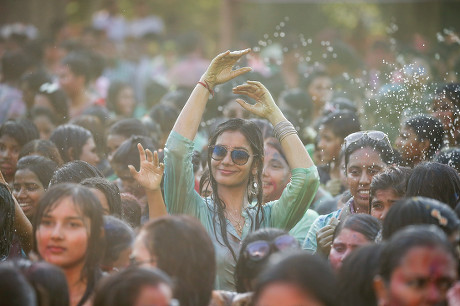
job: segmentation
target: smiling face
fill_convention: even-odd
[[[13,186],[13,194],[27,218],[31,220],[35,214],[36,208],[40,199],[45,193],[45,189],[44,187],[34,172],[33,172],[28,169],[23,169],[16,171]]]
[[[319,129],[319,139],[318,146],[320,157],[322,162],[327,163],[334,161],[339,158],[341,147],[343,142],[342,138],[337,136],[333,133],[331,129],[323,125]]]
[[[353,196],[355,208],[359,213],[367,213],[369,210],[369,196],[370,184],[374,176],[384,170],[386,165],[382,160],[379,154],[371,148],[365,147],[366,148],[359,149],[355,151],[350,155],[346,170],[347,178],[347,182],[351,195]]]
[[[396,193],[392,188],[381,190],[377,190],[370,203],[371,207],[371,215],[376,218],[382,221],[384,220],[386,215],[391,207],[395,202],[401,198]]]
[[[392,272],[389,284],[377,291],[379,298],[386,301],[386,305],[395,306],[446,305],[447,299],[447,292],[457,278],[455,259],[444,250],[434,247],[420,246],[410,249],[401,260],[399,266]]]
[[[38,252],[43,259],[48,262],[64,269],[71,268],[78,266],[84,267],[90,231],[90,221],[88,217],[83,216],[81,212],[78,210],[70,197],[64,197],[58,201],[55,207],[45,213],[39,222],[35,235]]]
[[[219,185],[230,187],[247,186],[250,174],[255,175],[256,171],[252,166],[254,159],[253,152],[245,136],[240,131],[226,131],[217,137],[216,144],[224,146],[228,149],[226,156],[222,160],[218,161],[211,159],[211,171],[214,178]],[[233,162],[231,156],[231,151],[236,149],[245,151],[250,155],[248,161],[243,165],[238,165]]]
[[[264,162],[264,166],[262,174],[263,192],[263,203],[279,199],[284,189],[288,183],[291,177],[290,168],[289,166],[280,153],[275,148],[268,144],[265,145]]]
[[[7,181],[12,179],[16,170],[16,165],[18,160],[19,152],[21,148],[18,142],[13,137],[6,135],[2,135],[0,138],[0,169],[2,173]]]

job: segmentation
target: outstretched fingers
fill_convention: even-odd
[[[146,155],[145,151],[143,147],[139,142],[137,145],[139,153],[140,161],[141,163],[146,160]]]

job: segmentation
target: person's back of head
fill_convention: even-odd
[[[19,159],[25,156],[34,155],[42,156],[51,160],[59,166],[63,165],[63,161],[57,148],[55,144],[49,140],[36,139],[31,141],[30,141],[24,145],[19,153]]]
[[[336,278],[332,269],[326,261],[321,257],[303,252],[296,252],[285,257],[277,261],[273,258],[271,264],[259,277],[256,286],[253,301],[255,305],[262,306],[267,299],[272,299],[276,298],[281,301],[288,298],[293,298],[293,292],[298,293],[294,296],[298,298],[296,305],[310,305],[309,303],[328,306],[336,305],[336,295],[337,287]],[[274,289],[278,289],[274,295]]]
[[[359,118],[355,113],[348,111],[335,111],[326,116],[322,118],[319,124],[324,127],[330,129],[336,137],[339,137],[343,139],[350,134],[360,131],[361,129]]]
[[[408,197],[421,196],[435,199],[447,204],[454,210],[459,202],[460,194],[460,176],[453,168],[446,165],[434,162],[425,162],[417,165],[408,179],[406,195]]]
[[[447,165],[453,168],[459,173],[460,173],[460,148],[449,148],[445,150],[443,150],[438,154],[435,156],[434,161],[443,164]]]
[[[439,119],[426,115],[417,115],[406,120],[403,125],[404,125],[412,129],[416,135],[417,141],[422,142],[429,141],[429,144],[425,152],[426,158],[427,160],[431,159],[438,150],[441,149],[444,136],[444,130],[443,125]]]
[[[34,289],[32,287],[27,281],[26,279],[14,266],[7,262],[5,262],[0,264],[0,300],[2,305],[7,306],[37,306],[37,300]]]
[[[207,232],[198,220],[189,216],[182,215],[180,216],[168,216],[159,218],[144,225],[140,233],[149,252],[155,255],[157,260],[157,267],[176,280],[176,287],[174,291],[174,296],[182,305],[208,305],[214,285],[216,270],[216,263],[214,246]]]
[[[352,252],[344,261],[338,275],[338,284],[337,297],[338,305],[349,306],[377,306],[377,303],[373,287],[373,279],[377,273],[382,247],[380,244],[371,244],[373,245],[364,246]]]
[[[420,196],[401,199],[391,207],[383,223],[382,236],[383,240],[388,240],[399,230],[410,225],[429,224],[436,225],[449,236],[455,236],[460,226],[460,221],[454,211],[447,205],[437,200]]]
[[[112,269],[125,268],[129,263],[120,258],[123,252],[130,250],[135,237],[134,230],[125,222],[113,216],[104,216],[104,231],[106,243],[105,255],[102,261],[102,266],[103,270],[110,272]]]
[[[172,282],[170,278],[160,270],[148,268],[130,267],[118,273],[116,273],[101,280],[96,289],[93,302],[93,306],[115,306],[138,305],[170,305],[172,293]],[[150,293],[147,299],[145,299],[146,294],[143,290],[149,290]],[[154,294],[151,290],[155,290]]]
[[[121,193],[120,196],[121,199],[122,219],[124,221],[128,224],[134,229],[140,228],[141,223],[141,216],[142,214],[141,205],[138,199],[133,195],[129,193]]]
[[[119,135],[123,136],[127,138],[131,137],[132,135],[136,135],[148,137],[148,132],[146,128],[139,119],[131,118],[127,118],[117,121],[111,125],[106,135]]]
[[[80,126],[72,124],[67,124],[60,126],[54,130],[50,137],[50,141],[52,141],[57,147],[64,162],[67,162],[79,159],[82,152],[83,146],[85,145],[89,138],[93,137],[90,131]]]
[[[118,187],[115,183],[111,182],[104,178],[100,177],[91,177],[84,179],[81,183],[82,185],[90,188],[98,190],[103,193],[103,194],[106,199],[109,210],[109,214],[120,218],[122,214],[120,192]]]
[[[61,269],[54,265],[44,261],[34,262],[22,259],[14,262],[14,265],[19,269],[33,287],[35,291],[39,306],[68,306],[70,301],[66,277],[65,276]]]
[[[79,183],[88,178],[97,177],[103,178],[102,173],[95,167],[84,161],[78,160],[66,163],[56,170],[52,177],[50,181],[50,186],[65,182],[72,183]]]

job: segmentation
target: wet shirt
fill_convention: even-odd
[[[216,253],[217,271],[215,288],[221,290],[235,291],[234,272],[236,264],[229,249],[225,245],[222,238],[219,221],[214,211],[212,198],[202,198],[194,189],[194,177],[192,159],[194,143],[181,135],[172,131],[165,146],[165,170],[164,181],[165,201],[167,209],[170,214],[186,214],[196,217],[202,224],[209,234],[214,245]],[[291,170],[292,176],[291,181],[286,187],[280,199],[266,204],[263,208],[263,218],[260,227],[274,227],[289,230],[301,219],[314,197],[319,185],[319,177],[315,165],[307,169],[299,168]],[[226,219],[226,225],[228,240],[235,253],[238,254],[241,241],[251,232],[255,230],[255,221],[257,209],[251,206],[241,212],[245,222],[241,238],[232,224]]]

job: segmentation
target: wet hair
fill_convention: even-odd
[[[262,240],[270,242],[274,241],[277,237],[288,234],[286,231],[275,228],[263,228],[251,233],[242,241],[238,259],[236,265],[234,276],[236,287],[236,291],[240,293],[251,292],[253,288],[250,287],[251,282],[255,280],[260,273],[264,270],[269,260],[269,256],[265,257],[263,260],[255,262],[244,256],[248,244],[258,240]],[[273,249],[271,253],[273,253]]]
[[[88,140],[93,137],[90,131],[80,126],[71,124],[65,124],[67,125],[62,125],[55,129],[51,135],[50,139],[57,147],[64,162],[68,162],[74,160],[79,160],[82,153],[82,149]]]
[[[305,252],[296,252],[285,257],[279,261],[270,265],[258,278],[253,299],[254,303],[256,304],[262,293],[266,288],[272,284],[278,283],[286,283],[297,287],[301,292],[305,292],[312,296],[323,305],[328,306],[337,305],[335,293],[337,290],[337,285],[335,275],[327,261],[316,255],[309,254]]]
[[[456,113],[458,116],[460,109],[460,83],[448,83],[450,84],[446,84],[442,87],[436,90],[436,94],[438,95],[442,95],[446,98],[453,103],[456,108]]]
[[[308,93],[304,90],[299,88],[292,88],[294,89],[289,89],[282,92],[279,97],[279,100],[284,102],[287,107],[294,111],[297,116],[299,123],[304,123],[301,125],[308,125],[311,120],[311,116],[313,108],[313,103],[312,99]]]
[[[60,268],[52,264],[43,261],[37,262],[32,262],[25,259],[21,259],[17,261],[13,261],[13,264],[21,271],[35,291],[36,296],[38,301],[38,305],[43,306],[68,306],[70,303],[69,291],[65,275]]]
[[[10,250],[13,238],[15,232],[14,228],[15,212],[15,203],[12,195],[6,185],[0,183],[0,203],[3,205],[0,205],[0,261],[4,260],[8,257]]]
[[[83,52],[77,51],[73,51],[68,54],[62,61],[63,65],[68,67],[72,73],[78,76],[83,76],[85,80],[85,84],[88,84],[92,77],[92,73],[90,65],[91,65],[91,61],[88,55]]]
[[[381,225],[378,219],[368,214],[353,214],[340,221],[334,232],[334,239],[340,234],[343,229],[348,229],[362,234],[368,241],[375,243],[381,229]]]
[[[115,184],[102,177],[90,177],[92,178],[87,178],[80,182],[82,185],[91,188],[97,189],[102,192],[107,200],[110,211],[110,215],[117,217],[121,217],[122,214],[120,192],[118,186]]]
[[[361,130],[360,123],[358,116],[354,113],[349,111],[335,111],[326,116],[322,118],[319,124],[331,130],[334,135],[339,138],[343,139],[350,134],[357,132]]]
[[[390,166],[380,173],[374,176],[370,185],[370,197],[369,201],[370,203],[378,190],[385,190],[389,189],[393,190],[398,197],[404,197],[406,193],[406,189],[407,181],[412,172],[412,169],[408,167],[396,166]]]
[[[148,131],[141,121],[137,119],[133,118],[127,118],[116,122],[112,124],[107,133],[107,135],[120,135],[128,138],[134,135],[143,136],[148,137],[149,135]]]
[[[371,138],[364,133],[363,137],[354,142],[353,142],[346,146],[343,145],[341,154],[344,154],[345,162],[345,171],[347,171],[349,160],[352,153],[361,149],[369,148],[378,153],[382,160],[386,164],[391,164],[394,160],[394,153],[392,148],[390,144],[389,144],[384,140],[376,140]]]
[[[248,202],[253,203],[254,197],[256,201],[255,205],[248,207],[247,209],[256,209],[255,220],[251,220],[251,224],[251,228],[259,229],[263,221],[264,217],[262,206],[263,204],[263,191],[261,187],[256,190],[252,190],[253,183],[256,183],[258,187],[262,186],[262,179],[264,148],[263,140],[261,132],[255,123],[248,120],[235,118],[218,125],[216,129],[210,137],[208,142],[210,146],[215,145],[218,137],[225,132],[232,132],[237,131],[243,134],[250,146],[254,154],[253,165],[250,167],[256,167],[257,171],[255,177],[251,174],[249,175],[248,186]],[[212,192],[211,197],[214,206],[213,209],[216,213],[213,218],[214,228],[217,229],[217,217],[219,220],[219,226],[223,241],[219,242],[227,247],[236,261],[236,254],[228,240],[225,214],[226,204],[220,199],[218,189],[218,184],[210,171],[208,184],[211,185]],[[209,150],[207,161],[209,170],[211,168],[211,153]],[[252,224],[255,223],[254,228]]]
[[[438,154],[435,156],[434,161],[443,164],[447,165],[453,168],[459,173],[460,173],[460,148],[449,148],[445,150],[443,150]]]
[[[329,74],[326,72],[322,70],[317,70],[315,71],[314,71],[304,78],[302,79],[301,83],[301,87],[306,89],[307,90],[314,80],[318,78],[323,77],[331,78]]]
[[[133,228],[125,222],[115,217],[111,216],[104,216],[104,236],[106,243],[106,248],[104,257],[102,261],[102,266],[107,268],[112,266],[115,261],[119,259],[121,252],[131,247],[134,241],[135,235]]]
[[[34,290],[23,275],[19,272],[17,268],[13,266],[11,262],[4,262],[0,264],[0,300],[2,301],[2,305],[7,306],[33,306],[37,305],[37,299]]]
[[[120,92],[126,88],[130,88],[133,89],[131,85],[125,82],[112,82],[109,87],[107,95],[106,104],[108,109],[119,115],[120,113],[118,102]]]
[[[396,202],[389,210],[383,224],[382,236],[383,240],[388,240],[399,230],[409,225],[424,224],[432,224],[437,226],[445,232],[449,236],[459,230],[460,226],[460,221],[452,208],[445,204],[434,199],[419,196],[403,199]]]
[[[426,140],[430,141],[429,147],[426,153],[427,159],[431,159],[434,154],[442,147],[444,134],[444,130],[443,125],[439,119],[430,116],[424,115],[417,115],[417,116],[410,118],[402,124],[413,130],[417,137],[417,141],[422,142]]]
[[[102,258],[104,249],[103,226],[102,208],[100,203],[96,197],[88,188],[78,184],[66,183],[61,183],[49,188],[38,204],[33,225],[34,251],[38,254],[38,247],[36,237],[36,233],[40,226],[42,220],[45,215],[57,207],[64,198],[70,197],[74,206],[82,215],[90,220],[90,224],[88,232],[88,239],[83,268],[81,272],[80,279],[86,281],[87,285],[86,289],[78,305],[83,305],[89,299],[96,284],[101,275],[99,265]]]
[[[48,108],[44,107],[33,107],[30,111],[29,116],[32,121],[38,117],[43,116],[47,118],[50,122],[57,126],[58,125],[60,124],[60,121],[57,116],[53,111]]]
[[[157,287],[163,284],[171,288],[173,287],[171,279],[164,273],[158,269],[135,267],[130,267],[120,272],[113,274],[101,280],[96,289],[93,302],[93,306],[116,306],[135,305],[136,301],[138,298],[139,294],[143,288],[152,286]]]
[[[84,161],[77,160],[65,164],[56,170],[53,175],[50,181],[50,186],[65,182],[70,183],[79,183],[85,179],[94,177],[98,177],[103,178],[102,173],[95,167]]]
[[[417,165],[408,179],[406,197],[418,196],[422,196],[435,199],[447,204],[453,209],[460,203],[459,196],[460,198],[460,176],[454,169],[446,165],[434,162],[425,162]]]
[[[20,147],[24,146],[28,142],[35,139],[39,139],[39,132],[35,125],[29,120],[25,119],[19,119],[15,120],[9,120],[4,123],[0,126],[0,137],[6,135],[16,140]]]
[[[169,135],[179,114],[178,109],[170,105],[161,103],[152,107],[148,114],[151,119],[158,129],[162,135]]]
[[[81,115],[71,121],[71,123],[82,127],[86,129],[90,132],[93,137],[96,147],[97,151],[101,156],[106,146],[105,139],[105,128],[103,124],[100,119],[96,116],[90,115]]]
[[[438,227],[431,225],[411,225],[395,233],[388,242],[384,244],[379,263],[378,275],[380,275],[385,282],[389,283],[393,272],[401,263],[401,261],[404,257],[412,248],[419,247],[434,247],[442,249],[454,259],[456,258],[454,251],[447,237]]]
[[[272,125],[268,120],[259,118],[251,118],[249,120],[255,123],[259,128],[262,133],[262,136],[265,141],[267,138],[274,137],[274,129]]]
[[[49,159],[55,162],[59,166],[63,164],[63,161],[56,146],[53,142],[49,140],[36,139],[29,142],[22,147],[19,153],[19,159],[25,156],[32,155],[39,155]]]
[[[145,150],[149,149],[153,153],[156,149],[151,139],[147,137],[143,136],[133,136],[126,140],[125,140],[115,152],[111,163],[113,166],[116,165],[128,169],[128,165],[133,165],[139,171],[140,163],[139,152],[137,146],[139,142]]]
[[[16,171],[27,169],[35,174],[45,189],[46,190],[53,175],[58,166],[56,163],[44,157],[40,156],[35,156],[26,156],[18,160]]]
[[[138,199],[133,195],[129,193],[120,193],[122,208],[122,220],[129,224],[133,229],[138,228],[141,224],[141,217],[142,213],[141,206]]]
[[[331,112],[340,111],[348,111],[357,114],[358,112],[357,108],[353,101],[345,97],[334,97],[330,103],[331,108]]]
[[[207,232],[198,220],[192,217],[183,215],[162,217],[149,222],[142,228],[141,233],[144,233],[144,243],[150,254],[156,257],[157,261],[157,267],[166,273],[175,280],[175,284],[174,297],[183,305],[208,305],[210,301],[215,279],[216,271],[216,263],[214,246]]]
[[[59,121],[59,124],[63,124],[67,122],[69,118],[69,114],[68,97],[65,92],[61,89],[57,88],[51,92],[47,88],[43,86],[39,89],[38,94],[45,96],[48,100],[52,106],[55,114]]]
[[[339,306],[347,306],[351,305],[356,306],[377,306],[375,293],[373,286],[373,279],[377,273],[378,265],[382,248],[382,244],[373,244],[363,246],[353,251],[350,255],[345,258],[341,267],[338,273],[338,283],[337,298]]]

